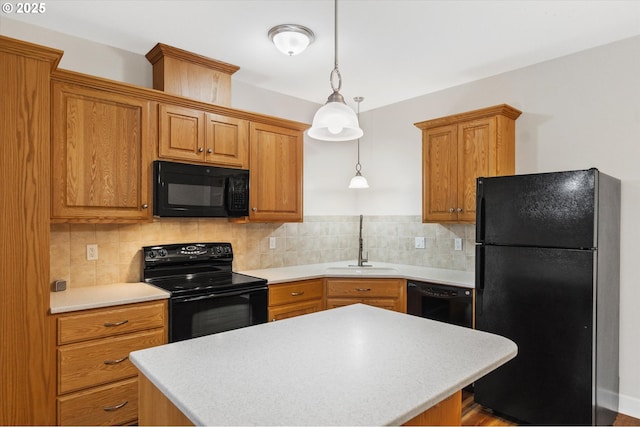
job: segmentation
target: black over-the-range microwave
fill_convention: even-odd
[[[154,215],[161,217],[240,217],[249,215],[249,170],[198,165],[163,161],[154,161]]]

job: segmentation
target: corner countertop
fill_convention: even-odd
[[[168,299],[170,295],[168,292],[145,283],[140,282],[138,283],[122,283],[105,285],[71,288],[64,291],[50,293],[50,313],[54,314],[89,309],[121,305],[163,299]]]
[[[196,425],[401,425],[516,356],[517,348],[513,342],[501,336],[360,304],[348,306],[132,352],[129,359],[179,409]]]
[[[399,264],[379,262],[369,262],[373,267],[348,267],[358,263],[354,261],[340,261],[336,262],[302,265],[274,268],[240,271],[241,273],[266,279],[269,284],[276,284],[299,280],[328,277],[400,278],[470,288],[475,288],[475,276],[473,272],[445,269]]]

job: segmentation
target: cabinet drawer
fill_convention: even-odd
[[[100,387],[94,388],[58,398],[58,425],[66,426],[97,425],[120,425],[134,421],[138,419],[138,377]]]
[[[315,300],[303,301],[297,303],[285,304],[269,308],[269,321],[281,320],[306,314],[308,314],[324,310],[324,301],[320,298]]]
[[[166,340],[164,329],[156,329],[151,331],[130,334],[59,347],[57,351],[58,377],[58,392],[61,394],[92,386],[104,384],[113,381],[135,376],[138,372],[128,358],[130,352],[163,344]]]
[[[137,420],[138,416],[138,377],[61,397],[57,399],[58,417],[58,425],[120,425]]]
[[[152,328],[163,327],[166,321],[166,300],[147,303],[139,303],[135,305],[119,308],[97,309],[81,314],[60,315],[57,319],[57,338],[58,344],[64,344],[115,335]]]
[[[402,296],[402,290],[404,285],[403,280],[399,279],[343,279],[327,279],[327,297],[341,297],[364,298],[369,298],[373,297],[378,298],[398,298]]]
[[[314,299],[323,299],[324,279],[312,279],[310,280],[300,281],[282,284],[273,285],[269,286],[269,306],[292,303]]]

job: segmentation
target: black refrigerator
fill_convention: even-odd
[[[620,214],[621,182],[594,169],[585,170],[485,178],[477,178],[476,254],[476,329],[508,337],[518,345],[518,356],[475,383],[475,401],[499,414],[534,425],[611,425],[618,411],[618,393]]]

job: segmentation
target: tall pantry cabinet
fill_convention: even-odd
[[[50,75],[62,56],[63,52],[0,36],[0,168],[0,282],[3,286],[0,307],[0,425],[55,425],[55,363],[51,357],[51,345],[47,312],[49,307],[50,185]]]

